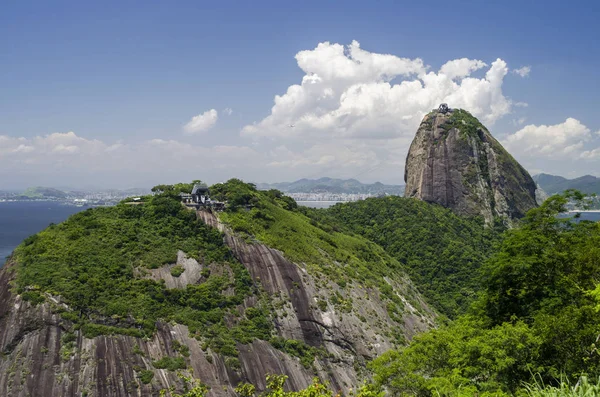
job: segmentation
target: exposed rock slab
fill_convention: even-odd
[[[138,276],[147,277],[157,281],[161,280],[165,280],[165,286],[170,289],[179,288],[185,288],[186,285],[191,284],[196,284],[202,277],[201,273],[203,269],[203,265],[199,264],[194,258],[189,258],[183,251],[178,251],[177,256],[177,262],[174,264],[169,264],[156,269],[137,269]],[[171,274],[172,269],[176,266],[181,266],[184,271],[180,275],[176,277]]]
[[[386,309],[386,305],[377,290],[364,288],[358,285],[349,285],[343,288],[319,274],[311,274],[303,264],[296,264],[286,259],[282,252],[257,242],[249,243],[232,233],[220,222],[215,214],[205,211],[198,211],[198,216],[206,223],[224,232],[225,243],[230,247],[234,255],[250,272],[253,278],[259,282],[268,293],[279,296],[290,303],[290,309],[281,313],[276,325],[281,335],[291,339],[300,339],[313,346],[325,345],[331,353],[339,356],[348,355],[352,360],[358,357],[372,357],[382,353],[393,347],[392,340],[384,335],[393,329],[401,329],[408,341],[416,334],[432,327],[434,323],[435,314],[427,305],[407,276],[393,282],[389,277],[387,280],[397,294],[408,304],[407,298],[417,302],[418,309],[407,304],[400,323],[391,319]],[[352,311],[344,313],[330,303],[330,298],[336,293],[353,302]],[[317,306],[318,300],[327,302],[326,310],[320,310]]]

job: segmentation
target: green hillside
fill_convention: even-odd
[[[500,230],[484,227],[482,219],[462,217],[445,208],[418,200],[392,196],[384,198],[373,198],[352,203],[338,204],[328,209],[320,210],[305,210],[309,216],[326,224],[335,226],[364,237],[380,245],[406,268],[410,275],[421,291],[440,311],[451,317],[463,313],[476,296],[481,287],[481,267],[492,251],[493,244],[500,239]]]
[[[311,272],[321,273],[343,287],[355,282],[362,288],[376,287],[395,305],[402,306],[397,297],[383,277],[401,279],[404,275],[405,268],[396,260],[389,255],[378,245],[361,236],[347,233],[334,225],[317,221],[308,217],[303,212],[306,207],[299,207],[293,199],[285,196],[277,190],[257,191],[253,186],[237,180],[230,180],[228,183],[211,186],[211,193],[214,197],[228,201],[229,209],[219,217],[235,231],[251,241],[255,239],[281,251],[292,261],[305,264]],[[249,210],[239,209],[239,207],[251,206]]]
[[[38,303],[46,299],[47,294],[58,296],[68,305],[69,309],[57,308],[62,317],[74,323],[74,330],[81,329],[88,338],[100,334],[123,334],[141,337],[153,334],[158,320],[177,322],[188,326],[191,334],[202,339],[216,351],[235,357],[237,342],[246,343],[254,338],[268,339],[272,325],[267,319],[269,315],[268,306],[263,304],[239,314],[237,307],[246,297],[260,295],[247,270],[232,257],[219,232],[197,220],[195,214],[181,206],[175,189],[161,194],[145,197],[144,205],[130,205],[125,202],[113,207],[88,209],[25,240],[15,251],[15,258],[18,264],[16,285],[23,298]],[[167,289],[165,284],[142,276],[146,270],[175,262],[178,249],[205,263],[217,263],[219,268],[230,270],[204,274],[205,281],[200,284],[189,285],[184,289]],[[225,316],[230,316],[235,325],[227,327],[224,322]],[[230,272],[234,277],[223,276]],[[234,293],[225,293],[232,289]]]
[[[152,190],[156,195],[143,197],[141,203],[123,202],[113,207],[86,210],[25,240],[15,251],[17,275],[16,286],[24,299],[37,303],[47,300],[48,296],[60,296],[69,308],[56,308],[63,318],[70,321],[88,337],[100,334],[123,334],[141,337],[152,335],[159,320],[187,325],[192,334],[215,351],[231,356],[237,356],[236,343],[247,343],[256,338],[270,341],[272,334],[274,313],[271,300],[251,278],[246,268],[235,259],[223,241],[223,235],[196,218],[196,213],[180,205],[179,192],[192,190],[190,184],[158,185]],[[402,312],[404,304],[384,276],[404,285],[406,276],[402,266],[376,244],[362,237],[345,234],[310,219],[300,212],[294,200],[274,190],[262,192],[238,180],[211,186],[212,197],[227,200],[229,208],[219,215],[222,221],[250,242],[259,241],[282,251],[288,259],[305,265],[311,274],[319,274],[342,287],[373,288],[379,292],[391,316]],[[202,282],[179,289],[168,289],[165,284],[145,276],[150,270],[175,262],[178,249],[214,270],[202,274]],[[240,312],[239,306],[251,296],[259,304]],[[421,310],[419,299],[412,299],[410,295],[417,292],[408,288],[405,294],[417,310]],[[334,297],[332,302],[344,310],[353,308],[351,302],[337,302],[341,297]],[[181,269],[174,268],[171,274],[179,277]],[[402,332],[398,332],[397,341],[404,342]]]
[[[331,284],[315,284],[331,302],[311,302],[316,311],[321,304],[341,313],[351,313],[355,303],[323,287],[335,283],[340,291],[367,289],[377,291],[392,320],[408,306],[427,312],[425,305],[404,275],[408,272],[426,296],[450,318],[444,325],[415,337],[408,345],[400,329],[388,332],[397,347],[370,362],[374,382],[361,390],[371,397],[380,397],[384,389],[389,396],[496,396],[525,395],[526,383],[536,379],[546,385],[530,389],[573,388],[565,385],[584,375],[593,380],[600,376],[600,355],[596,349],[600,320],[600,224],[557,217],[569,201],[582,199],[575,193],[553,197],[526,215],[519,227],[505,231],[484,226],[480,218],[461,218],[449,210],[413,199],[389,197],[337,205],[324,211],[301,207],[277,190],[259,191],[252,185],[235,179],[211,187],[211,196],[229,204],[218,218],[247,243],[260,242],[279,250],[317,279]],[[25,240],[14,252],[15,288],[25,300],[35,304],[45,302],[61,316],[66,340],[72,340],[79,329],[87,338],[103,334],[123,334],[143,338],[154,335],[159,321],[186,325],[204,349],[209,348],[226,358],[228,367],[239,368],[239,346],[259,338],[296,357],[308,369],[320,349],[275,336],[276,301],[262,289],[224,243],[223,234],[198,220],[195,213],[181,205],[178,193],[192,189],[190,184],[159,185],[139,202],[123,202],[113,207],[86,210]],[[174,263],[179,249],[205,265],[201,282],[171,289],[147,275],[166,264]],[[185,367],[185,348],[177,345],[182,357],[153,361],[154,368],[179,369]],[[405,286],[402,298],[387,280],[395,280]],[[173,267],[171,275],[179,278],[184,270]],[[585,383],[592,394],[596,386]],[[58,296],[64,305],[54,304]]]

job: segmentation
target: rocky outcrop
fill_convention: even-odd
[[[501,217],[506,224],[511,224],[512,220],[523,217],[528,210],[536,206],[535,190],[536,186],[530,175],[501,145],[477,119],[464,110],[456,109],[443,112],[433,111],[425,116],[410,147],[405,166],[406,197],[414,197],[425,201],[439,204],[463,215],[474,216],[481,215],[487,223],[493,222],[494,217]]]
[[[171,387],[181,391],[184,385],[176,372],[158,368],[152,363],[165,357],[184,358],[186,368],[184,372],[199,379],[210,387],[209,396],[232,396],[238,382],[250,382],[264,390],[266,374],[286,374],[289,378],[285,386],[292,391],[307,387],[315,375],[330,383],[334,389],[346,392],[366,378],[365,361],[402,342],[399,336],[409,340],[416,333],[432,327],[435,316],[406,277],[392,277],[385,279],[404,304],[404,311],[397,316],[388,313],[386,301],[376,289],[350,284],[342,288],[322,275],[311,274],[303,264],[292,263],[280,252],[257,242],[248,242],[236,236],[220,223],[215,214],[201,211],[197,214],[204,222],[223,231],[225,241],[233,254],[248,270],[269,296],[274,307],[274,336],[298,340],[322,351],[310,366],[303,365],[298,358],[278,349],[268,341],[256,340],[246,345],[238,345],[239,356],[233,359],[214,352],[189,335],[187,327],[172,323],[159,323],[155,334],[150,339],[119,335],[103,335],[87,339],[59,314],[67,308],[60,298],[46,294],[46,302],[35,306],[11,289],[17,264],[11,259],[0,273],[0,395],[10,397],[43,397],[84,396],[93,397],[158,396],[161,390]],[[178,277],[172,277],[171,269],[175,264],[159,269],[138,272],[136,276],[163,280],[171,288],[183,288],[190,283],[203,283],[202,271],[206,265],[212,272],[218,264],[202,264],[180,253],[177,262],[185,271]],[[239,310],[258,304],[255,297],[249,297]],[[190,354],[181,356],[181,346],[185,346]]]
[[[324,346],[335,356],[349,355],[355,358],[371,358],[384,352],[393,347],[392,341],[384,335],[395,329],[401,331],[409,341],[415,334],[433,326],[434,315],[406,275],[401,280],[388,278],[387,281],[405,303],[405,312],[400,323],[391,319],[377,290],[365,288],[359,285],[351,285],[344,288],[320,275],[311,274],[304,265],[298,265],[287,260],[281,252],[259,243],[248,243],[228,230],[213,213],[199,210],[198,215],[208,224],[218,228],[225,233],[225,241],[239,261],[245,265],[254,279],[259,281],[264,289],[270,294],[283,296],[283,300],[289,302],[291,308],[280,310],[277,325],[278,331],[282,336],[292,339],[300,339],[313,346]],[[337,294],[344,300],[353,302],[352,309],[344,312],[333,305],[330,298]],[[327,306],[320,309],[316,306],[318,302],[325,302]],[[410,304],[408,300],[416,302],[417,309]]]
[[[157,281],[164,280],[166,287],[170,289],[177,288],[185,288],[186,285],[198,283],[201,279],[204,266],[199,263],[195,259],[187,257],[184,252],[178,250],[176,263],[163,266],[157,269],[144,269],[136,268],[135,272],[138,277],[153,279]],[[181,269],[181,273],[172,273],[175,268]]]

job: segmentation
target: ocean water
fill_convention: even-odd
[[[71,215],[86,209],[86,207],[80,207],[65,205],[55,202],[0,202],[0,267],[4,264],[6,257],[9,256],[16,246],[20,244],[25,238],[42,230],[47,227],[50,223],[59,223],[65,220]]]
[[[600,211],[582,211],[579,220],[598,221],[600,221]],[[576,212],[572,212],[567,214],[569,216],[573,216]]]

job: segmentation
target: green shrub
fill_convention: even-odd
[[[173,267],[172,267],[170,272],[173,277],[178,277],[182,274],[183,274],[185,270],[182,265],[177,265]]]
[[[182,357],[172,357],[166,356],[158,360],[152,362],[153,366],[158,369],[166,369],[170,371],[174,371],[187,368],[186,367],[185,359]]]
[[[30,302],[35,306],[44,302],[45,300],[44,296],[38,291],[26,291],[21,294],[22,299]]]
[[[280,337],[273,337],[270,341],[271,345],[279,350],[287,353],[292,356],[299,358],[303,367],[308,369],[313,367],[314,361],[318,355],[322,354],[321,350],[308,345],[302,341],[293,339],[287,339]]]
[[[151,383],[151,382],[154,377],[154,372],[150,370],[143,370],[139,372],[137,376],[143,384],[147,384]]]
[[[186,357],[190,357],[189,348],[187,345],[183,344],[176,340],[172,340],[172,346],[173,350],[179,353],[183,356]]]

